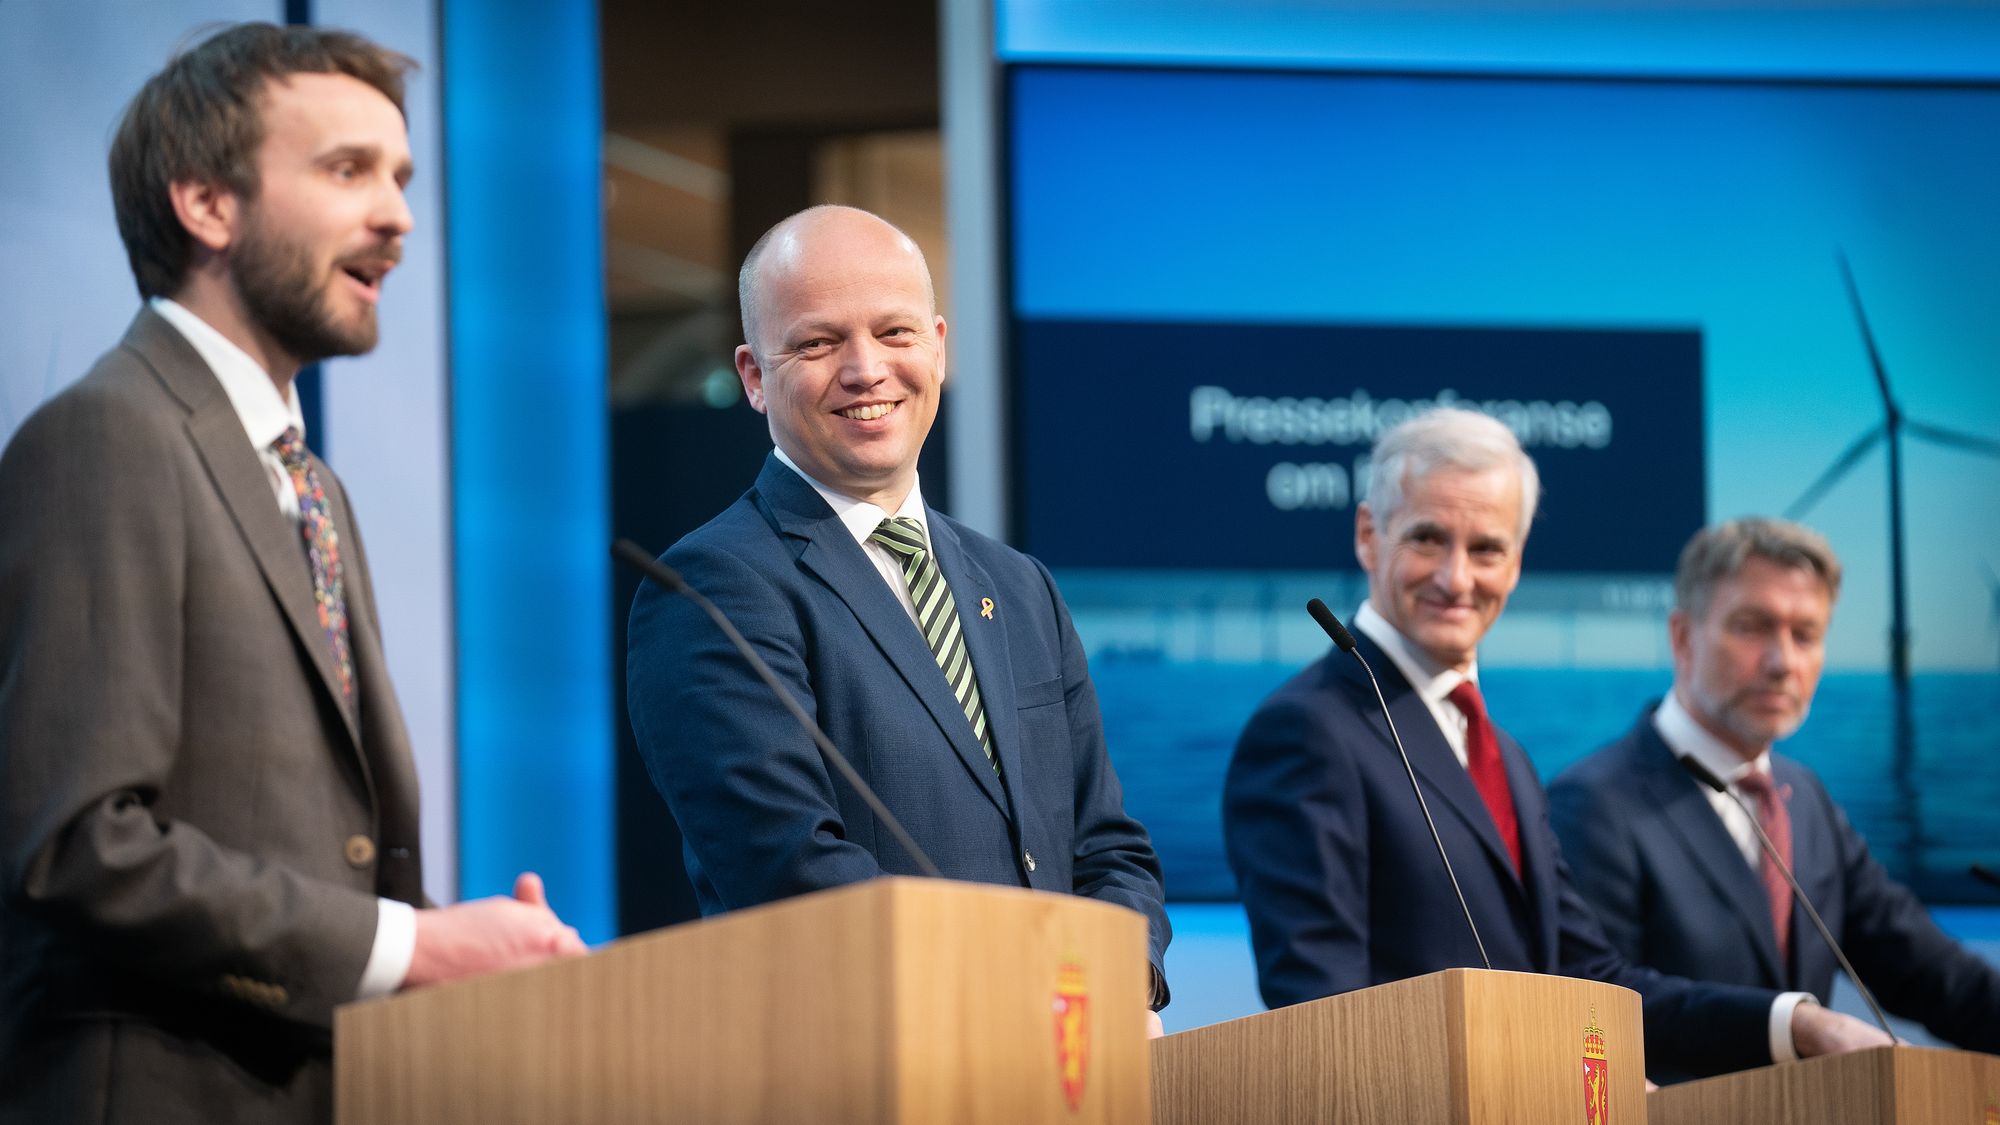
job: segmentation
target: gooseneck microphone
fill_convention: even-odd
[[[1972,863],[1967,870],[1975,879],[1992,887],[2000,888],[2000,874],[1985,865],[1978,863]]]
[[[685,596],[709,617],[805,732],[810,735],[821,752],[860,796],[902,848],[909,854],[926,877],[942,878],[939,870],[867,783],[806,712],[723,612],[673,570],[630,540],[621,538],[612,545],[612,554],[667,591]]]
[[[1802,905],[1810,920],[1866,1003],[1877,1022],[1894,1043],[1901,1044],[1872,993],[1845,954],[1796,878],[1790,866],[1779,855],[1756,814],[1742,797],[1734,792],[1716,775],[1690,756],[1680,756],[1678,760],[1684,769],[1704,786],[1731,799],[1745,814],[1754,831],[1764,855],[1771,860],[1789,884],[1797,902]]]
[[[1321,599],[1313,598],[1307,604],[1307,610],[1340,650],[1354,657],[1368,676],[1428,829],[1485,968],[1492,967],[1475,922],[1422,791],[1410,759],[1398,733],[1375,674],[1359,651],[1353,637]]]

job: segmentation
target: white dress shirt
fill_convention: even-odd
[[[1755,801],[1740,786],[1741,779],[1754,772],[1771,775],[1770,752],[1768,746],[1753,759],[1747,760],[1700,725],[1688,711],[1675,693],[1670,692],[1654,713],[1652,721],[1656,731],[1671,750],[1679,757],[1692,758],[1716,777],[1725,782],[1736,796]],[[1702,791],[1752,869],[1761,871],[1762,853],[1751,819],[1735,798],[1704,787]]]
[[[220,383],[265,471],[279,509],[296,526],[301,518],[297,495],[289,473],[272,445],[290,426],[305,437],[305,422],[289,381],[282,392],[269,374],[250,355],[188,309],[169,299],[154,297],[148,305],[187,339]],[[368,999],[393,993],[403,982],[413,958],[416,935],[415,909],[410,904],[378,897],[378,924],[371,952],[356,992],[356,999]],[[307,565],[302,541],[299,565]]]
[[[1753,771],[1771,774],[1769,746],[1749,761],[1701,726],[1671,691],[1652,716],[1653,727],[1672,752],[1681,757],[1691,757],[1728,785],[1731,792],[1743,797],[1740,780]],[[1703,787],[1702,791],[1750,867],[1761,876],[1762,852],[1747,813],[1731,796]],[[1795,1007],[1802,1002],[1820,1002],[1806,992],[1782,992],[1770,1015],[1769,1040],[1774,1062],[1794,1061],[1797,1057],[1790,1030]]]
[[[1443,667],[1406,638],[1375,609],[1371,600],[1365,600],[1353,618],[1355,629],[1367,636],[1381,648],[1423,701],[1461,766],[1469,768],[1467,741],[1468,718],[1446,697],[1462,682],[1479,682],[1476,658],[1465,672]]]
[[[919,479],[914,482],[908,495],[895,513],[889,513],[877,505],[835,491],[806,473],[780,448],[773,448],[777,459],[803,479],[827,502],[843,525],[859,544],[914,623],[918,621],[917,611],[904,578],[902,557],[870,538],[884,518],[905,518],[914,520],[920,528],[927,550],[929,546],[927,517]]]
[[[166,298],[154,297],[149,306],[187,339],[220,382],[265,470],[281,510],[296,523],[299,518],[299,503],[288,473],[272,445],[288,427],[297,427],[303,440],[306,435],[304,418],[289,384],[282,394],[268,373],[247,353],[185,307]]]
[[[1445,697],[1461,682],[1478,682],[1476,657],[1465,672],[1443,667],[1407,639],[1375,609],[1371,601],[1365,601],[1354,617],[1354,627],[1381,647],[1430,710],[1440,730],[1462,766],[1468,763],[1465,716]],[[1781,993],[1772,1005],[1767,1026],[1768,1044],[1774,1062],[1795,1061],[1797,1057],[1791,1034],[1792,1015],[1800,1002],[1817,1001],[1806,992]],[[1733,772],[1718,768],[1706,758],[1697,758],[1726,780],[1733,781],[1750,767],[1740,758],[1699,728],[1671,696],[1656,713],[1655,721],[1658,725],[1671,704],[1685,722],[1737,762]],[[1677,753],[1683,752],[1662,724],[1661,735]],[[1710,793],[1713,801],[1727,801],[1722,795]],[[1754,836],[1750,844],[1751,853],[1757,852]],[[1768,753],[1762,760],[1768,770]]]

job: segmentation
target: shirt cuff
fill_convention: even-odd
[[[1799,1059],[1793,1039],[1791,1027],[1795,1010],[1802,1003],[1820,1003],[1812,994],[1801,992],[1786,992],[1778,995],[1771,1008],[1768,1033],[1770,1052],[1773,1063],[1795,1062]]]
[[[401,987],[412,963],[416,939],[416,909],[404,902],[384,898],[378,900],[378,924],[372,949],[357,990],[356,1000],[366,1000],[388,995]]]

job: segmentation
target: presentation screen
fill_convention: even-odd
[[[1479,655],[1493,714],[1526,744],[1544,777],[1623,732],[1672,679],[1665,624],[1678,549],[1704,522],[1746,514],[1793,515],[1827,534],[1848,566],[1814,714],[1784,749],[1819,769],[1892,870],[1936,898],[1980,899],[1966,864],[2000,862],[1987,811],[2000,803],[1993,725],[1963,719],[2000,710],[2000,323],[2000,88],[1985,85],[1451,76],[1029,64],[1006,68],[1004,135],[1014,535],[1055,570],[1089,650],[1129,807],[1153,829],[1175,898],[1229,898],[1235,890],[1221,853],[1219,787],[1237,732],[1261,698],[1328,648],[1302,605],[1317,595],[1346,618],[1367,594],[1353,551],[1355,505],[1365,494],[1370,443],[1390,424],[1438,401],[1485,411],[1510,425],[1539,465],[1546,493],[1525,550],[1525,580]],[[1892,611],[1885,386],[1906,420],[1900,436],[1915,739],[1898,752],[1887,642]]]

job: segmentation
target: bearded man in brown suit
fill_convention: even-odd
[[[0,1122],[299,1122],[331,1119],[330,1019],[336,1004],[582,950],[526,874],[513,897],[424,908],[413,759],[386,667],[365,551],[340,480],[306,448],[292,377],[305,364],[374,347],[377,297],[413,222],[402,192],[412,170],[401,100],[408,60],[350,34],[246,24],[211,37],[150,80],[124,114],[109,160],[118,221],[144,304],[119,346],[26,421],[0,458]]]

